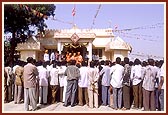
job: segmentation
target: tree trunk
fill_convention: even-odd
[[[16,42],[15,38],[16,40],[15,36],[15,32],[12,33],[12,38],[10,42],[11,47],[10,48],[10,58],[9,56],[10,60],[10,64],[14,65],[14,55],[16,46],[17,46]]]

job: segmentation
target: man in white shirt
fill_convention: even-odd
[[[117,110],[117,109],[121,109],[122,103],[122,87],[123,77],[124,67],[120,65],[121,61],[121,59],[122,58],[118,57],[116,59],[116,65],[112,66],[111,68],[111,72],[109,72],[113,75],[112,76],[110,83],[112,85],[113,93],[113,108]]]
[[[165,71],[164,73],[165,69],[165,64],[164,62],[161,68],[160,75],[160,81],[158,89],[160,92],[159,98],[161,111],[164,111],[164,83]]]
[[[42,104],[47,104],[47,100],[48,90],[48,83],[49,73],[46,68],[46,62],[43,63],[43,69],[42,67],[39,71],[39,103]]]
[[[36,76],[36,100],[38,104],[39,102],[39,76]],[[44,63],[42,61],[38,61],[36,66],[39,73],[39,69],[40,71],[43,67],[42,64]]]
[[[102,105],[106,106],[109,105],[110,105],[110,94],[109,90],[111,77],[110,74],[110,69],[109,65],[110,67],[109,62],[107,59],[105,62],[105,65],[101,71],[100,70],[100,75],[102,75]]]
[[[45,50],[44,56],[43,60],[46,62],[50,61],[49,60],[49,57],[48,50]]]
[[[65,101],[65,96],[67,83],[66,76],[64,75],[66,68],[66,61],[62,61],[59,66],[59,64],[58,63],[59,69],[59,74],[58,72],[59,76],[59,80],[60,90],[60,101],[63,102]]]
[[[83,106],[84,104],[83,99],[84,101],[83,96],[83,94],[85,98],[85,102],[88,106],[89,101],[88,98],[88,90],[87,92],[88,88],[87,90],[88,82],[88,76],[87,72],[88,70],[87,63],[84,61],[82,61],[81,65],[82,63],[82,65],[80,69],[79,68],[80,72],[80,76],[78,80],[78,94],[79,104],[77,105]]]
[[[157,73],[156,79],[155,82],[155,101],[156,109],[159,110],[160,109],[159,98],[159,93],[158,88],[159,84],[160,70],[161,66],[160,68],[159,60],[158,62],[156,59],[154,67],[156,69]]]
[[[51,69],[53,68],[53,64],[51,64],[47,62],[47,67],[46,67],[49,73],[50,73]]]
[[[55,60],[55,55],[54,50],[53,50],[50,56],[50,63],[53,63]]]
[[[58,94],[59,86],[59,80],[58,76],[59,68],[58,69],[56,62],[55,64],[54,62],[53,67],[50,72],[50,77],[49,78],[51,93],[52,93],[51,97],[48,97],[52,99],[49,99],[53,105],[56,101],[56,95]]]
[[[141,63],[139,59],[135,59],[134,62],[134,67],[133,65],[131,71],[131,75],[130,77],[132,82],[133,88],[134,103],[134,105],[133,109],[143,108],[142,107],[142,78],[143,80],[142,76],[143,78],[142,73],[142,68]]]

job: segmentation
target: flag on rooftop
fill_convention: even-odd
[[[75,16],[76,10],[75,4],[72,10],[72,16]]]

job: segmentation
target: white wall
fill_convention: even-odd
[[[20,51],[20,56],[21,54],[20,60],[25,61],[26,61],[28,57],[32,57],[37,60],[37,51]]]
[[[120,57],[121,59],[121,61],[123,61],[125,56],[126,58],[128,55],[128,51],[122,50],[114,50],[114,57],[112,61],[115,61],[117,57]]]
[[[102,60],[109,60],[113,61],[114,53],[115,52],[111,51],[105,52],[105,49],[102,49]]]

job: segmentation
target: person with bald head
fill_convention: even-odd
[[[77,52],[76,60],[76,64],[80,64],[81,65],[82,60],[83,62],[83,58],[80,53],[81,52]]]

